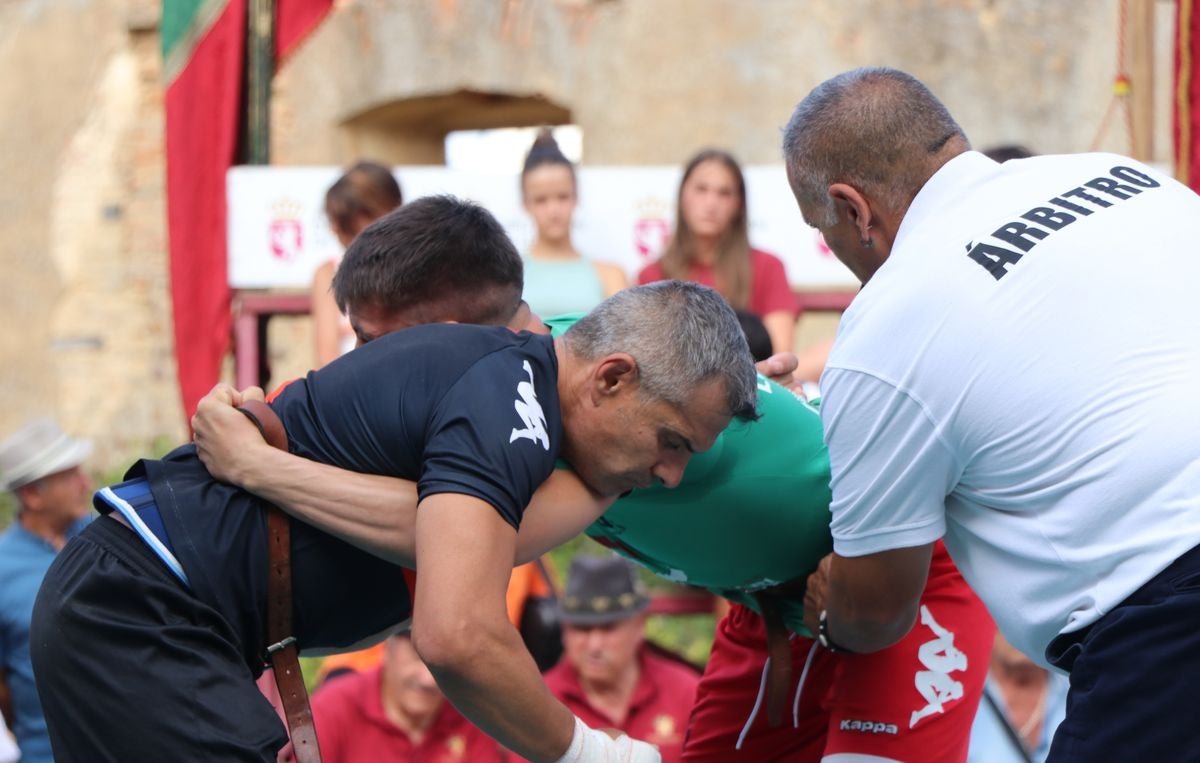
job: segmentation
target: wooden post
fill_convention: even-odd
[[[1128,39],[1130,86],[1129,102],[1131,131],[1130,140],[1133,158],[1145,162],[1154,161],[1154,127],[1155,123],[1154,102],[1155,89],[1154,64],[1155,12],[1156,0],[1129,0]]]
[[[247,46],[246,69],[247,73],[246,122],[246,164],[268,164],[270,156],[269,144],[270,136],[270,101],[274,59],[275,16],[276,0],[249,0],[247,7]]]

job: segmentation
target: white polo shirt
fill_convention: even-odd
[[[1126,157],[1104,154],[1039,157],[1000,165],[973,151],[948,162],[924,187],[905,216],[891,255],[846,311],[822,382],[822,411],[833,476],[832,528],[836,552],[849,557],[928,543],[942,537],[963,574],[983,599],[1009,641],[1037,660],[1053,636],[1093,623],[1200,540],[1200,199],[1186,187]]]

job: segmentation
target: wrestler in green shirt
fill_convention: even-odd
[[[669,579],[705,588],[716,594],[758,610],[753,593],[789,581],[800,581],[796,595],[780,601],[788,627],[807,634],[802,624],[803,582],[822,558],[833,550],[829,528],[830,468],[818,411],[793,393],[759,375],[758,422],[734,422],[718,438],[712,448],[692,457],[678,486],[671,489],[660,486],[637,490],[617,500],[586,532],[591,537]],[[583,315],[573,314],[544,320],[554,336],[558,336]]]

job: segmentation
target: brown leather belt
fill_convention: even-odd
[[[791,646],[789,632],[784,620],[782,604],[784,600],[803,600],[807,584],[807,574],[754,593],[754,597],[763,618],[770,664],[767,668],[766,699],[768,722],[771,728],[778,728],[783,722],[792,675]]]
[[[290,518],[276,506],[267,504],[268,548],[267,656],[272,667],[293,746],[295,759],[300,763],[320,763],[321,757],[307,692],[298,661],[298,650],[292,627],[292,580],[290,560]],[[288,451],[286,432],[280,419],[267,404],[259,401],[247,401],[239,408],[258,428],[267,442],[274,447]]]
[[[792,674],[791,650],[789,637],[778,598],[768,590],[755,594],[755,599],[758,604],[764,622],[769,662],[767,669],[766,692],[766,703],[768,723],[771,728],[777,728],[782,725]]]

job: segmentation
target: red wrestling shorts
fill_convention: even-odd
[[[712,653],[697,693],[697,701],[689,720],[682,761],[689,763],[727,761],[801,761],[815,763],[838,753],[873,755],[884,761],[921,761],[925,763],[961,763],[966,760],[971,729],[987,673],[995,626],[983,605],[966,584],[940,542],[936,545],[917,623],[899,644],[869,655],[834,655],[807,638],[792,635],[792,711],[779,728],[769,728],[765,706],[766,637],[761,617],[748,608],[736,604],[718,626]]]

